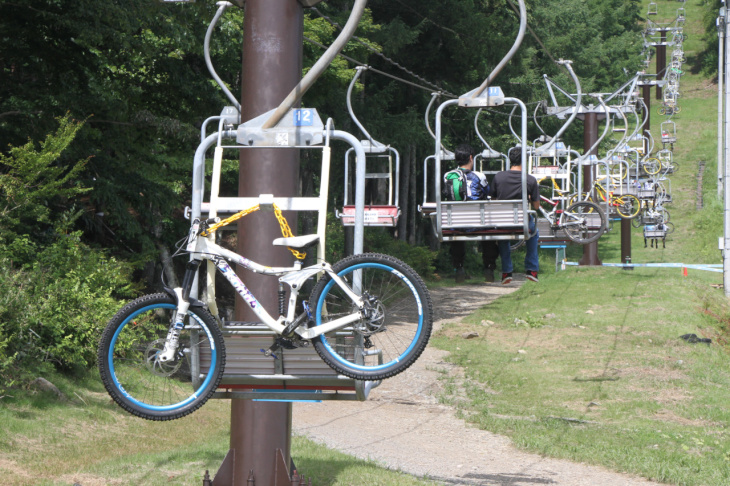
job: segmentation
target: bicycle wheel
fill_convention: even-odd
[[[560,220],[560,226],[571,240],[580,244],[586,244],[594,242],[604,233],[606,226],[606,218],[604,212],[594,203],[583,201],[574,204],[561,213]]]
[[[313,339],[314,348],[323,360],[336,371],[351,378],[362,380],[378,380],[394,376],[411,366],[424,350],[432,331],[432,303],[425,284],[416,272],[400,260],[386,255],[371,253],[348,257],[333,265],[333,270],[347,281],[356,293],[365,299],[364,318],[346,327],[327,332]],[[314,317],[313,326],[321,326],[352,313],[354,307],[353,300],[326,274],[314,287],[310,300]]]
[[[662,167],[661,161],[658,158],[651,157],[647,159],[642,163],[643,168],[646,173],[651,175],[655,175],[659,173]]]
[[[633,219],[640,213],[641,207],[641,202],[635,195],[623,195],[621,196],[617,196],[612,200],[616,205],[616,209],[620,217],[626,219]]]
[[[589,193],[583,193],[581,198],[577,193],[575,193],[569,198],[568,203],[569,206],[573,205],[578,202],[585,201],[590,202],[594,202],[592,197],[591,197]]]
[[[666,113],[666,108],[662,106],[663,107],[659,107],[658,110],[657,109],[659,115],[665,115]]]
[[[680,113],[681,109],[680,105],[676,105],[674,108],[674,113]]]
[[[664,224],[667,229],[667,235],[672,234],[674,231],[674,224],[671,222],[665,222]]]
[[[634,228],[639,228],[644,225],[641,218],[635,218],[631,220],[631,223]]]
[[[628,174],[628,170],[625,170],[621,164],[615,164],[610,167],[610,175],[618,180],[625,180]]]
[[[167,334],[176,313],[176,301],[170,295],[161,293],[141,297],[124,306],[110,321],[103,332],[98,351],[98,365],[103,383],[109,394],[122,408],[135,415],[150,420],[171,420],[190,414],[204,404],[216,389],[221,380],[225,363],[225,352],[222,334],[213,317],[205,308],[191,307],[184,322],[174,360],[162,363],[158,359],[158,355],[164,348]]]

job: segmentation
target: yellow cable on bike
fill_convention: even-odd
[[[218,229],[238,220],[251,213],[260,210],[260,206],[257,205],[241,211],[209,227],[208,229],[201,233],[201,236],[207,237]],[[279,207],[275,204],[273,204],[275,215],[280,225],[282,235],[286,238],[293,237],[293,234]],[[306,257],[306,253],[287,247],[297,259],[301,260]]]

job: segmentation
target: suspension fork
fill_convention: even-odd
[[[178,300],[177,309],[166,338],[164,350],[159,353],[157,358],[162,362],[166,362],[174,359],[178,345],[181,332],[184,327],[184,320],[190,305],[189,299],[193,283],[201,262],[198,260],[191,260],[186,265],[186,269],[181,288],[174,289]]]

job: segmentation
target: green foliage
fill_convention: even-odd
[[[19,383],[50,363],[64,369],[93,366],[100,328],[119,306],[115,296],[130,295],[132,291],[130,266],[82,243],[81,232],[68,232],[82,212],[72,206],[65,208],[66,202],[88,192],[76,181],[84,167],[84,161],[67,164],[61,163],[64,153],[83,124],[64,118],[59,120],[59,128],[36,147],[32,141],[20,147],[10,147],[7,155],[0,154],[0,288],[4,289],[0,297],[0,387],[8,387]]]
[[[6,259],[0,260],[0,288],[6,289],[0,296],[0,383],[11,384],[37,369],[43,363],[51,363],[60,369],[88,368],[94,365],[96,348],[101,331],[106,322],[120,306],[117,296],[132,296],[135,289],[131,282],[131,267],[81,243],[79,232],[58,237],[54,243],[37,253],[35,262],[19,269]]]
[[[436,252],[431,251],[424,247],[410,245],[403,241],[394,239],[390,231],[383,228],[367,228],[365,232],[364,245],[364,251],[382,253],[393,256],[403,261],[413,268],[422,278],[431,278],[435,270],[434,262],[436,258]],[[327,230],[326,253],[325,257],[329,262],[334,263],[346,256],[345,243],[345,229],[340,221],[332,216],[328,220]]]
[[[67,227],[73,216],[63,210],[63,202],[88,191],[78,183],[77,178],[85,166],[85,161],[78,161],[66,167],[57,163],[84,123],[72,121],[67,117],[59,119],[59,128],[37,146],[31,141],[21,147],[10,147],[7,155],[0,153],[0,256],[24,262],[33,255],[38,243],[46,239],[48,231],[56,225]]]
[[[432,252],[428,248],[410,245],[406,242],[394,239],[391,233],[387,230],[380,228],[371,228],[366,231],[364,244],[366,252],[373,252],[384,253],[395,257],[405,262],[410,266],[423,278],[430,278],[435,271],[434,260],[436,256],[436,252]]]

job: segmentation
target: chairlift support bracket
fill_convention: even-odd
[[[495,107],[504,105],[505,101],[505,96],[501,88],[496,86],[490,86],[479,94],[479,87],[459,97],[458,104],[460,107],[471,108],[476,108]]]

